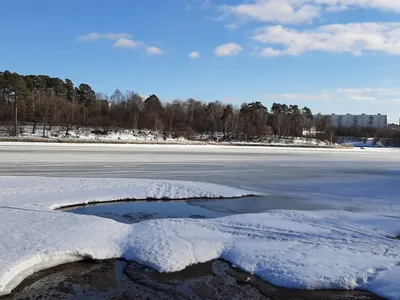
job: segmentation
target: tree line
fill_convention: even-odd
[[[134,92],[123,93],[117,89],[111,97],[95,92],[89,84],[83,83],[76,86],[69,78],[64,80],[43,75],[22,75],[5,71],[0,73],[0,123],[5,124],[13,124],[17,113],[18,124],[33,124],[33,133],[42,128],[58,125],[65,126],[67,130],[73,126],[82,126],[99,127],[105,130],[112,128],[139,129],[148,129],[180,136],[190,137],[197,134],[222,132],[227,135],[238,136],[244,139],[274,135],[279,136],[301,136],[303,127],[307,125],[312,118],[312,112],[308,107],[300,108],[296,105],[290,105],[274,103],[270,110],[260,102],[244,103],[239,107],[217,101],[207,103],[193,99],[181,100],[176,100],[163,104],[155,94],[145,98]]]
[[[106,130],[117,128],[132,129],[148,129],[188,138],[201,134],[212,134],[216,132],[222,132],[227,139],[232,138],[246,140],[253,140],[267,136],[288,137],[298,137],[303,135],[303,130],[316,126],[321,138],[326,139],[332,138],[333,130],[327,122],[314,122],[312,111],[307,107],[301,108],[297,105],[289,105],[277,103],[273,103],[270,108],[257,101],[245,103],[238,107],[218,101],[204,102],[193,99],[175,100],[163,103],[155,94],[145,98],[134,92],[123,93],[118,89],[109,97],[95,91],[89,84],[83,83],[76,85],[69,79],[64,80],[43,75],[22,75],[5,71],[0,73],[0,123],[11,126],[11,133],[17,134],[17,125],[32,124],[33,133],[55,125],[64,127],[67,131],[74,126],[99,128]]]

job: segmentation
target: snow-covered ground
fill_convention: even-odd
[[[364,139],[360,139],[352,141],[345,141],[342,145],[357,147],[366,147],[371,148],[369,147],[376,148],[380,148],[385,147],[379,142],[372,138],[368,138]]]
[[[151,143],[178,144],[198,144],[219,142],[223,137],[224,133],[204,134],[195,136],[190,140],[183,137],[174,138],[170,135],[165,135],[162,133],[149,130],[136,130],[118,129],[105,131],[93,128],[75,128],[69,129],[67,134],[66,128],[59,126],[47,127],[43,134],[43,129],[42,125],[38,125],[36,130],[33,134],[32,125],[26,125],[20,127],[18,139],[41,140],[45,139],[54,141],[107,142]],[[330,143],[310,138],[297,137],[293,138],[283,138],[268,137],[251,144],[282,146],[292,145],[299,146],[326,146]],[[5,127],[0,127],[0,138],[14,138],[9,136],[9,130]],[[233,141],[225,143],[245,144],[249,144],[241,141]]]
[[[170,136],[165,136],[161,133],[148,130],[124,130],[126,129],[110,130],[104,131],[100,129],[86,127],[74,128],[70,128],[67,133],[67,129],[61,126],[46,127],[45,131],[43,133],[43,126],[39,124],[33,133],[33,126],[29,125],[21,126],[18,134],[18,138],[23,139],[39,139],[44,138],[52,140],[102,141],[105,142],[125,142],[152,143],[187,143],[188,141],[183,138],[174,138]],[[9,137],[9,130],[4,127],[0,127],[0,137]]]
[[[88,257],[100,259],[119,257],[136,260],[163,272],[177,271],[197,262],[203,262],[220,257],[275,284],[285,287],[317,289],[322,288],[359,288],[369,290],[390,299],[400,299],[400,241],[389,238],[400,234],[400,202],[398,194],[400,151],[392,149],[344,150],[322,149],[289,149],[213,146],[81,145],[53,144],[0,143],[0,175],[5,176],[0,178],[0,215],[2,236],[0,246],[0,294],[7,293],[25,277],[43,268]],[[329,206],[329,210],[311,212],[288,210],[277,210],[256,214],[240,215],[210,220],[177,219],[171,220],[153,220],[130,225],[91,216],[74,215],[52,210],[61,205],[127,198],[137,198],[238,196],[247,193],[262,193],[310,203],[323,203]],[[202,181],[210,183],[183,182],[174,180]],[[358,212],[343,211],[339,209],[350,209]],[[218,186],[222,184],[235,187]]]

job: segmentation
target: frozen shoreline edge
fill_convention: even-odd
[[[180,142],[144,141],[130,141],[106,140],[64,139],[42,138],[4,138],[0,137],[0,143],[28,143],[41,144],[39,143],[48,144],[88,144],[111,145],[169,145],[192,146],[223,146],[227,147],[231,146],[236,147],[261,147],[284,148],[316,149],[353,149],[355,146],[347,145],[324,145],[302,144],[283,144],[248,142],[202,142],[198,141],[184,142]]]
[[[36,273],[57,266],[87,259],[103,260],[110,259],[125,259],[122,254],[120,257],[93,257],[92,255],[77,253],[54,253],[45,255],[41,254],[22,261],[17,265],[8,270],[11,275],[11,279],[2,286],[0,286],[0,297],[10,294],[16,288],[26,279]],[[231,195],[202,196],[182,197],[145,197],[131,198],[128,200],[123,199],[115,200],[105,199],[83,202],[77,199],[75,203],[73,202],[62,204],[54,204],[48,207],[51,211],[67,214],[63,209],[86,206],[91,205],[113,203],[133,202],[140,201],[180,201],[204,199],[210,200],[237,199],[241,198],[262,196],[262,193],[253,192],[221,185],[210,184],[210,186],[218,187],[232,190]],[[87,218],[100,218],[95,216],[84,216]],[[157,182],[157,180],[149,180],[149,182]],[[208,190],[203,190],[206,195]],[[233,193],[239,190],[239,193]],[[189,184],[194,182],[186,182]]]
[[[340,282],[322,283],[315,279],[315,283],[305,285],[300,276],[280,284],[280,274],[267,274],[262,270],[269,270],[267,257],[262,257],[263,264],[254,269],[250,261],[239,261],[248,247],[231,248],[236,244],[236,235],[243,236],[249,231],[251,241],[257,243],[248,250],[258,250],[257,238],[258,230],[264,231],[266,239],[259,240],[264,248],[277,238],[283,237],[283,243],[296,241],[297,232],[306,235],[327,234],[330,229],[335,229],[335,223],[339,220],[339,225],[348,225],[348,235],[353,237],[356,222],[389,221],[379,216],[349,213],[337,211],[319,213],[286,211],[274,211],[264,214],[251,214],[245,218],[225,217],[213,222],[190,222],[180,221],[143,223],[138,226],[124,226],[114,221],[91,216],[75,217],[48,208],[55,206],[64,206],[59,204],[86,203],[88,199],[95,199],[99,202],[136,195],[134,198],[145,199],[152,195],[161,200],[169,195],[171,199],[183,200],[193,195],[201,199],[211,195],[215,198],[228,198],[251,195],[249,191],[220,185],[195,182],[152,180],[92,179],[79,179],[28,177],[0,177],[0,187],[4,187],[2,203],[7,205],[0,208],[5,220],[17,220],[14,216],[21,216],[25,219],[10,225],[8,231],[11,235],[1,252],[7,258],[7,243],[12,246],[8,249],[21,249],[3,263],[3,276],[0,280],[2,284],[0,295],[5,295],[4,289],[11,289],[10,280],[5,280],[9,275],[14,277],[15,285],[19,274],[27,277],[32,274],[25,273],[46,268],[46,261],[53,261],[52,254],[56,256],[55,260],[61,259],[57,265],[89,258],[101,260],[112,258],[123,258],[136,261],[161,272],[173,272],[185,269],[187,266],[217,258],[226,259],[247,272],[256,274],[275,285],[289,288],[295,286],[307,289],[322,289],[327,286],[339,289],[363,288],[363,281],[366,285],[370,279],[356,276],[354,282],[346,281],[343,286]],[[367,234],[373,244],[380,241],[392,247],[392,243],[367,227],[361,235]],[[160,233],[166,244],[155,243],[164,246],[157,251],[162,254],[161,260],[153,254],[143,255],[144,251],[154,249],[153,241],[158,238]],[[211,242],[205,237],[212,232],[216,243],[222,242],[221,246],[203,249],[202,245],[206,246]],[[29,239],[13,239],[14,227]],[[41,235],[31,237],[31,220],[34,220],[33,230],[40,230]],[[44,250],[37,244],[43,237],[47,237]],[[334,223],[321,223],[322,227],[316,225],[328,216]],[[379,295],[382,291],[372,289],[364,284],[365,289]],[[176,251],[169,261],[162,260],[171,254],[170,250]],[[285,237],[286,226],[290,227],[290,237]],[[57,237],[54,229],[60,229],[63,235]],[[30,240],[36,243],[33,249],[28,248]],[[98,237],[89,236],[94,228]],[[383,223],[381,231],[386,232],[387,225]],[[29,266],[20,257],[28,257]],[[274,268],[278,271],[281,266],[275,262]],[[219,237],[227,238],[226,242],[219,241]],[[103,241],[102,233],[109,237]],[[366,272],[361,264],[359,271]],[[244,242],[249,239],[245,238],[237,241]],[[303,252],[314,249],[307,247]],[[353,253],[359,257],[359,250]],[[274,231],[276,221],[276,228],[283,231]],[[183,253],[183,261],[178,261]],[[341,266],[336,271],[341,274]],[[15,267],[25,269],[15,271]],[[171,250],[168,242],[174,246]],[[287,224],[282,227],[280,222]],[[375,263],[370,266],[378,267]],[[48,224],[54,228],[47,228]],[[193,236],[194,229],[197,233]],[[74,240],[77,233],[78,239]],[[316,256],[315,261],[320,261]],[[300,228],[295,227],[302,224]]]

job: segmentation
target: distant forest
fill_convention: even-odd
[[[196,134],[222,132],[227,136],[248,140],[270,136],[298,137],[303,135],[303,131],[315,126],[320,138],[326,139],[336,133],[330,127],[328,122],[314,121],[311,109],[307,107],[301,108],[297,105],[290,105],[274,103],[269,108],[260,102],[244,103],[239,107],[217,101],[209,102],[203,102],[193,99],[179,100],[163,103],[155,94],[145,98],[134,92],[123,93],[117,89],[110,98],[100,93],[96,93],[90,85],[83,83],[76,85],[69,79],[52,78],[44,75],[22,75],[5,71],[0,73],[0,123],[11,127],[16,135],[16,127],[26,124],[32,124],[33,131],[39,130],[38,126],[64,126],[67,130],[75,126],[100,128],[105,131],[113,128],[136,129],[148,129],[160,132],[168,133],[174,136],[183,136],[189,138]],[[377,131],[371,129],[362,131],[353,129],[340,133],[344,135],[363,136],[377,135]],[[394,133],[387,130],[379,130],[381,137],[388,137]]]

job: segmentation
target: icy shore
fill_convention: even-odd
[[[21,177],[0,177],[0,226],[2,234],[0,246],[0,295],[9,294],[25,277],[45,268],[86,258],[104,259],[121,257],[147,265],[161,272],[172,272],[182,270],[190,265],[209,261],[218,258],[224,259],[243,269],[279,286],[304,289],[365,289],[390,299],[400,299],[400,240],[391,239],[399,233],[399,218],[395,216],[388,217],[367,213],[355,213],[339,211],[327,211],[309,212],[279,210],[256,214],[241,215],[209,220],[177,219],[147,221],[130,225],[92,216],[75,215],[53,210],[61,206],[98,201],[105,201],[129,198],[143,199],[150,198],[202,198],[235,197],[247,195],[253,192],[218,185],[193,182],[125,179],[92,179]]]

